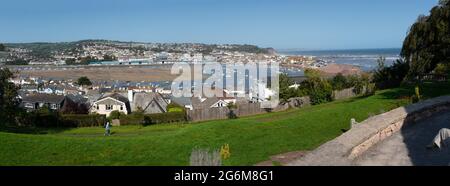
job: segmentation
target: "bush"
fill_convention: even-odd
[[[398,60],[390,67],[385,67],[384,64],[384,58],[380,58],[378,64],[379,62],[379,66],[377,70],[375,71],[373,79],[374,83],[376,83],[376,87],[380,89],[385,89],[399,87],[405,78],[408,73],[409,69],[409,64],[405,62],[402,60]]]
[[[22,116],[21,121],[22,125],[38,127],[46,128],[61,127],[90,127],[103,126],[106,121],[106,115],[62,115],[56,112],[47,112],[37,111],[35,112],[27,113]]]
[[[96,127],[103,126],[106,122],[106,116],[104,115],[61,115],[60,120],[62,124],[66,127]]]
[[[27,126],[41,127],[44,128],[58,127],[62,127],[64,126],[61,122],[60,124],[58,113],[53,113],[47,112],[49,113],[37,112],[33,112],[25,115],[24,121]]]
[[[334,91],[335,90],[341,90],[346,89],[352,87],[352,86],[349,82],[348,78],[340,73],[331,79],[330,83],[332,86]]]
[[[186,120],[186,116],[185,112],[166,112],[168,113],[151,114],[145,115],[143,124],[145,125],[158,124],[166,123],[185,122]]]
[[[146,116],[142,113],[141,112],[137,113],[133,113],[128,115],[124,115],[120,117],[120,124],[123,125],[135,125],[144,124],[144,116]]]
[[[171,123],[178,122],[183,122],[187,121],[185,112],[168,112],[166,113],[150,114],[146,114],[136,113],[128,115],[122,116],[120,119],[121,125],[139,125],[141,124],[145,126],[155,124]]]
[[[300,90],[310,96],[311,102],[314,105],[320,104],[332,101],[332,95],[333,89],[331,85],[327,80],[320,78],[314,77],[304,81],[300,84],[302,90]]]
[[[108,120],[112,120],[119,119],[122,117],[126,116],[126,114],[122,112],[120,112],[116,110],[114,111],[112,111],[109,116],[108,119]]]
[[[175,103],[169,103],[171,104],[167,105],[167,112],[182,112],[184,111],[184,107],[181,106]]]

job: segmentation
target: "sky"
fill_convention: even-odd
[[[428,14],[430,9],[437,4],[439,0],[277,0],[37,0],[1,0],[0,13],[0,42],[12,43],[23,42],[52,42],[75,41],[85,39],[105,39],[126,41],[159,42],[225,44],[252,44],[264,47],[273,47],[277,49],[350,49],[383,48],[400,48],[410,26],[420,14]]]

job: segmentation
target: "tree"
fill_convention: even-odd
[[[284,101],[288,100],[290,98],[295,97],[294,95],[295,93],[293,92],[295,91],[288,87],[291,86],[293,83],[293,81],[289,78],[287,74],[280,74],[279,79],[279,89],[280,93],[279,94],[280,98]]]
[[[306,69],[305,72],[304,71],[306,77],[311,78],[320,78],[322,76],[320,71],[315,69]]]
[[[301,83],[300,85],[299,92],[306,95],[310,96],[311,102],[311,103],[315,105],[325,103],[333,100],[332,99],[333,88],[329,81],[323,78],[315,77],[311,77],[313,78],[309,78]]]
[[[103,61],[115,61],[116,59],[116,57],[111,55],[112,56],[108,55],[104,55],[103,57]]]
[[[401,59],[399,59],[391,66],[390,67],[386,67],[383,65],[379,65],[378,69],[375,72],[373,76],[373,81],[376,85],[377,88],[381,89],[392,88],[400,86],[402,82],[403,82],[409,71],[409,67],[408,63],[407,63]],[[379,64],[380,64],[384,63],[380,61]]]
[[[450,0],[440,0],[438,5],[431,10],[429,16],[419,16],[416,22],[412,25],[408,34],[403,44],[401,55],[411,67],[406,78],[413,79],[421,75],[431,72],[440,63],[450,63]]]
[[[0,125],[14,124],[15,122],[15,117],[19,110],[19,105],[20,101],[18,98],[18,87],[13,84],[9,80],[14,77],[14,74],[7,68],[1,68],[0,71],[0,121]]]
[[[0,51],[5,51],[6,49],[6,47],[2,44],[0,44]]]
[[[181,106],[177,104],[172,102],[173,103],[168,104],[166,108],[167,110],[167,112],[182,112],[184,111],[184,107]]]
[[[114,112],[113,110],[110,114],[109,119],[111,120],[120,119],[121,117],[126,115],[125,113],[117,111],[116,109]]]
[[[9,65],[28,65],[29,63],[29,62],[22,59],[16,59],[12,61],[8,61],[4,64]]]
[[[349,83],[347,79],[342,73],[338,73],[336,76],[331,79],[331,83],[333,87],[334,90],[342,90],[346,88],[350,88],[349,85]]]
[[[82,76],[84,77],[81,77],[77,80],[77,84],[81,86],[88,86],[92,85],[92,83],[88,77]]]

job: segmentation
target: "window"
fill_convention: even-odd
[[[113,110],[113,106],[111,105],[106,105],[106,110]]]
[[[99,105],[96,105],[96,109],[99,110]]]
[[[25,106],[27,108],[29,108],[33,109],[34,108],[34,104],[30,103],[26,103]]]
[[[120,109],[121,110],[123,110],[123,106],[121,104]]]

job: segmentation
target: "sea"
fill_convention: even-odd
[[[338,64],[347,64],[356,66],[360,67],[363,71],[371,71],[375,69],[378,65],[377,60],[382,56],[386,58],[385,65],[389,66],[393,64],[393,62],[400,58],[401,48],[382,48],[380,49],[361,49],[339,50],[283,50],[277,51],[282,55],[310,56],[314,56],[320,59]]]

